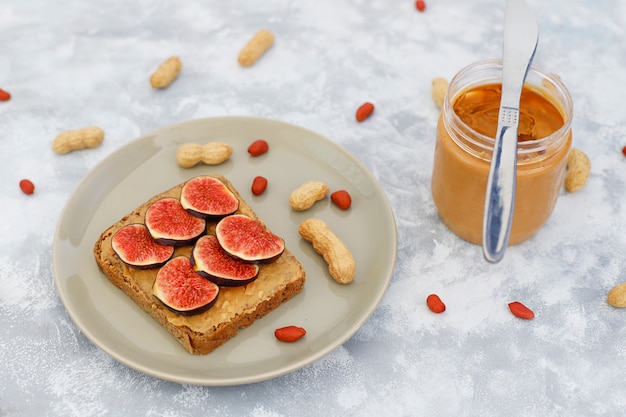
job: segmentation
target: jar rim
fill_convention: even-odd
[[[461,69],[451,80],[448,91],[444,100],[444,110],[452,119],[454,125],[462,125],[464,130],[472,134],[468,135],[460,131],[454,132],[461,135],[471,144],[489,152],[493,151],[495,138],[480,133],[464,123],[454,111],[452,104],[457,95],[469,88],[492,83],[502,83],[502,59],[488,59],[475,62]],[[573,115],[573,105],[570,93],[556,74],[547,74],[538,69],[535,65],[530,65],[525,83],[539,87],[550,95],[558,103],[563,116],[564,122],[560,128],[548,136],[536,139],[518,142],[518,156],[543,150],[566,138],[571,126]],[[474,79],[472,83],[465,83],[466,79],[481,73],[492,73],[490,77]],[[539,79],[541,83],[530,82],[528,78]]]

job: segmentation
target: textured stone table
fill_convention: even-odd
[[[575,194],[561,194],[552,218],[532,240],[508,250],[501,264],[485,263],[478,247],[459,240],[439,222],[429,191],[437,108],[429,95],[432,77],[451,77],[467,63],[500,56],[504,0],[428,0],[426,12],[418,13],[412,1],[207,1],[171,2],[140,0],[86,2],[78,1],[7,0],[0,4],[0,88],[12,93],[12,100],[0,103],[0,416],[248,416],[263,417],[312,415],[397,416],[439,415],[462,416],[617,416],[626,413],[626,312],[606,305],[608,289],[626,280],[624,255],[626,251],[626,161],[620,150],[625,144],[626,113],[622,108],[626,71],[626,7],[623,2],[528,0],[538,19],[540,35],[535,64],[546,72],[558,73],[574,97],[574,146],[586,150],[593,163],[592,174],[586,188]],[[58,296],[53,275],[52,246],[57,221],[72,191],[97,163],[141,134],[181,121],[223,115],[252,115],[293,123],[315,131],[338,143],[362,162],[385,189],[397,222],[398,251],[394,277],[378,309],[352,338],[320,360],[288,375],[250,385],[223,387],[183,385],[150,377],[117,362],[90,342],[73,323]],[[51,142],[61,130],[96,125],[106,130],[106,140],[100,148],[59,156],[51,151]],[[240,68],[236,54],[252,34],[265,27],[277,34],[275,46],[251,68]],[[171,88],[157,93],[148,84],[149,74],[169,55],[179,55],[185,67]],[[534,321],[522,321],[509,314],[507,302],[520,299],[536,312]],[[360,125],[353,120],[356,108],[367,100],[376,104],[375,115]],[[426,309],[425,297],[439,292],[449,309],[436,316]],[[34,195],[23,195],[17,184],[26,177],[37,185]]]

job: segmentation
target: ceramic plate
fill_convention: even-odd
[[[89,340],[121,363],[149,375],[176,382],[203,385],[234,385],[260,381],[286,374],[312,363],[342,344],[353,335],[375,310],[390,282],[396,257],[396,232],[393,214],[382,188],[361,163],[334,142],[306,129],[276,121],[247,117],[222,117],[195,120],[166,127],[132,141],[109,156],[84,178],[68,201],[57,226],[53,257],[56,285],[61,299],[73,321]],[[271,230],[282,237],[306,270],[307,280],[303,291],[208,355],[190,355],[178,342],[99,271],[92,253],[93,245],[104,230],[153,196],[192,177],[211,173],[225,175]],[[357,273],[353,284],[343,286],[333,281],[323,260],[297,232],[299,223],[309,217],[322,218],[353,252],[357,267]],[[345,188],[353,198],[352,209],[341,211],[326,198],[304,213],[291,211],[288,202],[290,192],[309,179],[327,183],[332,191]],[[232,158],[218,166],[198,165],[190,169],[180,168],[176,162],[176,150],[182,144],[191,142],[202,144],[217,140],[230,143],[234,150]],[[278,342],[273,335],[275,328],[296,324],[308,330],[304,339],[292,344]],[[270,144],[269,152],[256,158],[250,157],[246,150],[252,140],[265,138]],[[254,196],[250,190],[252,179],[259,174],[265,176],[270,183],[264,195]]]

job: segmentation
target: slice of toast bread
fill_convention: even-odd
[[[111,238],[122,226],[133,223],[143,223],[145,212],[152,202],[164,197],[179,197],[183,183],[153,197],[103,232],[95,244],[93,250],[96,263],[100,269],[113,284],[129,296],[135,303],[156,320],[181,343],[186,350],[193,354],[205,354],[209,353],[236,335],[238,330],[252,324],[254,320],[267,314],[301,291],[305,281],[305,271],[295,256],[286,248],[281,256],[274,262],[267,264],[261,264],[258,279],[244,286],[236,287],[221,287],[216,303],[208,310],[195,316],[185,316],[172,312],[153,295],[152,288],[159,268],[142,270],[129,267],[116,256],[111,245]],[[238,213],[260,220],[234,187],[224,176],[212,175],[220,180],[233,192],[240,202]],[[190,256],[192,246],[184,246],[176,249],[173,257],[181,255]],[[207,221],[207,233],[214,233],[216,222]]]

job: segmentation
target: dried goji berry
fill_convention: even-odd
[[[331,193],[331,201],[341,209],[346,210],[350,208],[351,204],[351,196],[347,191],[343,190],[339,190]]]
[[[35,186],[34,185],[30,180],[26,179],[22,179],[19,183],[20,188],[24,193],[29,195],[34,193]]]
[[[0,101],[6,101],[10,100],[11,96],[11,94],[4,90],[0,89]]]
[[[251,185],[251,190],[254,195],[260,195],[266,190],[268,182],[267,179],[262,176],[256,176],[253,180],[252,187]]]
[[[269,145],[265,140],[261,139],[255,141],[248,147],[248,151],[250,155],[255,157],[265,153],[269,150]]]
[[[359,107],[356,112],[356,119],[358,122],[362,122],[368,118],[373,112],[374,110],[374,106],[372,103],[366,102]]]
[[[415,5],[416,9],[421,12],[422,12],[426,9],[426,5],[424,1],[425,0],[416,0]]]
[[[300,339],[306,334],[306,330],[303,328],[295,326],[287,326],[275,330],[274,334],[276,338],[280,341],[285,342],[294,342]]]
[[[523,304],[517,301],[508,304],[509,308],[513,315],[521,319],[530,320],[534,318],[534,312],[527,307]]]
[[[622,149],[622,152],[625,157],[626,155],[626,147],[625,145]]]
[[[445,311],[446,307],[438,295],[434,294],[430,294],[427,298],[426,302],[428,307],[432,312],[437,313],[441,313]]]

